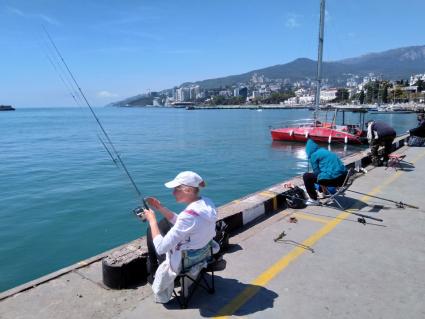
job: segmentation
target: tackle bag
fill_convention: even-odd
[[[298,209],[305,208],[306,206],[305,202],[306,198],[304,190],[297,186],[296,186],[292,188],[290,188],[287,192],[286,190],[283,194],[285,197],[287,205],[289,208]]]
[[[419,147],[421,147],[425,146],[425,138],[420,137],[416,136],[410,136],[408,142],[408,146]]]

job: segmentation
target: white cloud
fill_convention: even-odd
[[[28,19],[32,19],[41,20],[49,24],[58,26],[59,25],[60,25],[59,21],[44,14],[40,14],[26,13],[18,9],[18,8],[7,6],[6,8],[9,13]]]
[[[104,90],[103,91],[99,91],[97,94],[98,97],[103,98],[115,98],[119,96],[118,94],[114,93]]]
[[[61,24],[56,20],[50,17],[43,14],[38,14],[33,16],[37,17],[42,20],[49,24],[58,26],[59,25]]]
[[[302,25],[300,23],[299,21],[300,15],[295,14],[291,13],[289,14],[287,14],[285,26],[290,29],[296,28]]]

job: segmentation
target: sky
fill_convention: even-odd
[[[185,82],[238,74],[273,65],[287,63],[301,57],[316,59],[320,0],[119,0],[30,0],[0,0],[0,104],[11,104],[17,107],[58,107],[75,105],[69,90],[51,64],[52,52],[42,26],[47,29],[91,104],[95,106],[100,106],[138,94],[170,88]],[[425,44],[424,33],[425,0],[326,0],[324,61],[336,60],[400,47]]]

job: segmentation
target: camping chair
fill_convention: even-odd
[[[345,196],[345,191],[352,185],[353,181],[354,169],[350,168],[347,173],[346,177],[342,185],[336,188],[336,192],[333,194],[323,202],[324,205],[328,205],[334,203],[342,210],[344,210],[344,208],[337,198],[339,196]]]
[[[392,153],[393,154],[389,154],[389,158],[386,169],[385,170],[389,168],[394,168],[396,172],[397,170],[398,169],[402,170],[401,162],[405,162],[404,158],[406,157],[406,154],[402,154]]]
[[[214,261],[212,244],[211,242],[201,249],[189,250],[182,251],[182,258],[181,271],[174,282],[181,285],[179,295],[174,288],[173,293],[182,309],[187,308],[189,302],[195,291],[198,286],[204,289],[211,294],[215,293],[214,272],[214,266],[213,268]],[[211,272],[210,284],[206,278],[206,273]]]

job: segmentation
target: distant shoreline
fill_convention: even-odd
[[[220,109],[249,109],[253,110],[262,109],[307,109],[313,106],[309,105],[301,105],[291,106],[276,104],[265,104],[261,105],[251,104],[246,104],[242,105],[213,105],[203,106],[199,105],[181,106],[154,106],[150,105],[146,106],[124,106],[126,105],[118,106],[114,106],[112,107],[133,108],[159,108],[180,109],[184,109],[188,108],[197,110]]]

